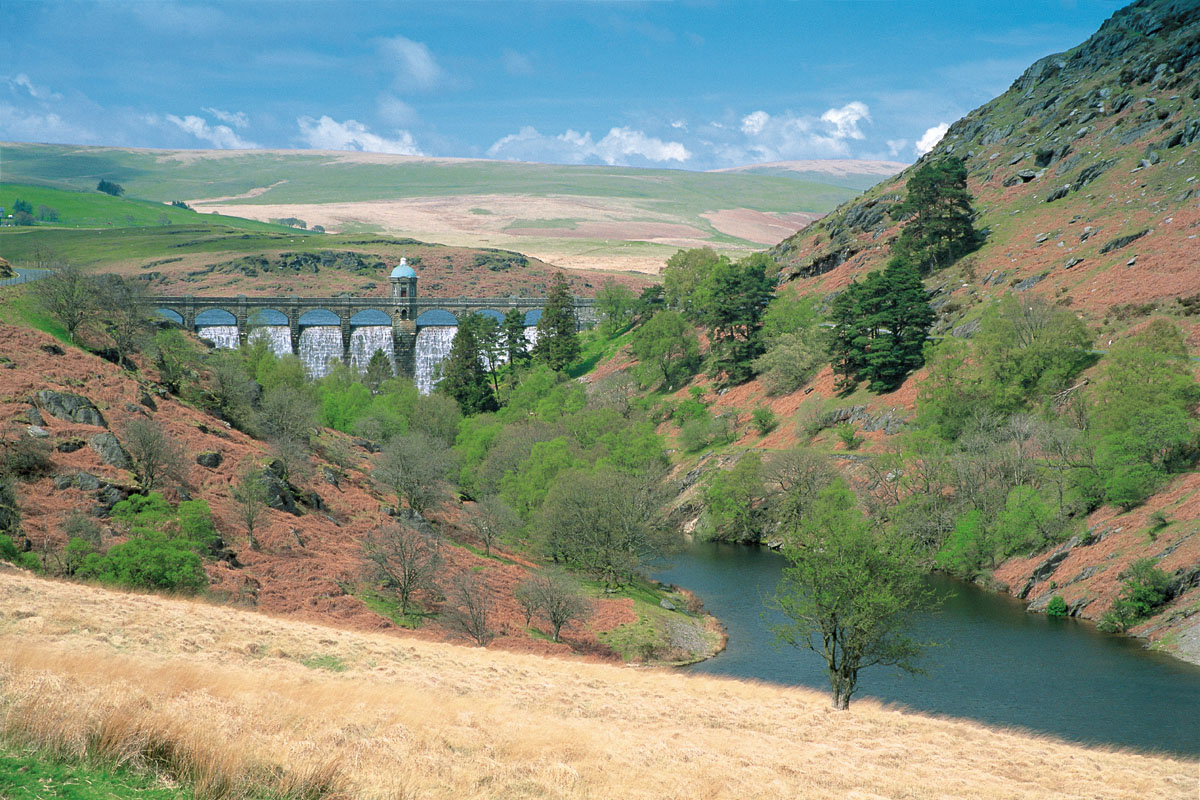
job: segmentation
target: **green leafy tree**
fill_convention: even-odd
[[[499,407],[489,372],[484,363],[484,327],[488,319],[480,315],[470,315],[461,321],[451,347],[450,353],[442,365],[442,378],[438,385],[438,391],[456,401],[465,416],[495,410]]]
[[[577,326],[573,299],[567,279],[562,273],[557,272],[537,325],[537,341],[533,349],[533,357],[556,371],[560,371],[579,358],[580,346],[576,330]]]
[[[764,494],[763,466],[761,456],[755,452],[748,452],[741,457],[731,469],[718,471],[704,493],[704,510],[714,538],[728,541],[755,542],[760,541],[765,521],[765,510],[760,502]]]
[[[920,274],[947,267],[960,257],[976,249],[983,240],[974,228],[970,194],[967,188],[967,173],[963,160],[951,157],[942,157],[926,161],[911,174],[907,182],[905,199],[890,210],[894,219],[908,218],[892,252],[915,266]]]
[[[632,290],[609,277],[597,292],[596,299],[597,310],[601,316],[603,329],[606,335],[612,336],[621,331],[631,320],[633,316],[636,298]]]
[[[1105,630],[1123,632],[1133,625],[1151,616],[1171,597],[1171,575],[1156,567],[1153,557],[1134,561],[1120,576],[1123,580],[1122,589],[1118,597],[1113,603],[1111,610],[1102,617],[1100,627]]]
[[[96,187],[98,191],[114,196],[120,196],[124,194],[125,190],[121,185],[114,182],[103,179],[99,181]]]
[[[786,620],[772,626],[778,639],[795,647],[814,651],[825,660],[834,708],[847,710],[861,670],[876,665],[893,665],[910,672],[921,672],[915,662],[923,646],[904,632],[914,612],[928,604],[929,598],[922,581],[923,573],[914,545],[862,514],[851,491],[839,480],[821,492],[808,515],[792,530],[785,533],[784,554],[789,561],[771,604]]]
[[[710,247],[676,251],[667,261],[662,273],[663,281],[662,296],[668,307],[681,311],[692,321],[700,322],[703,311],[702,288],[717,267],[730,265],[728,257],[719,255]]]
[[[666,390],[671,391],[693,374],[699,363],[699,344],[695,331],[682,314],[672,311],[660,311],[634,333],[631,349],[640,362],[639,373],[646,385],[661,381]]]
[[[759,376],[768,394],[776,396],[795,392],[810,380],[829,358],[824,336],[813,328],[803,333],[784,333],[771,340],[767,346],[767,351],[753,362],[753,369]]]
[[[171,327],[157,332],[154,336],[150,352],[159,373],[161,383],[173,394],[178,395],[183,391],[184,387],[198,379],[198,371],[201,365],[201,355],[194,343],[178,327]]]

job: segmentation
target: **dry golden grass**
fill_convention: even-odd
[[[72,756],[89,754],[123,762],[144,762],[198,786],[205,797],[241,797],[253,789],[291,797],[436,798],[792,798],[867,797],[1010,798],[1195,798],[1198,786],[1197,764],[1182,759],[1076,746],[1027,734],[904,713],[861,699],[847,712],[834,712],[821,693],[744,682],[537,657],[335,629],[195,602],[114,592],[8,572],[0,574],[0,732],[10,742],[31,744]],[[341,672],[305,666],[304,662],[341,668]]]

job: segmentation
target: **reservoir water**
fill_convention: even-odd
[[[914,634],[920,639],[939,642],[922,659],[927,676],[911,676],[889,667],[873,667],[860,672],[856,698],[868,696],[923,712],[974,719],[989,724],[1020,727],[1074,741],[1107,744],[1200,756],[1200,667],[1143,648],[1140,640],[1100,633],[1088,623],[1027,613],[1020,601],[942,576],[929,578],[942,600],[941,611],[917,618]],[[726,652],[687,668],[698,672],[829,689],[822,657],[810,651],[775,645],[762,599],[773,594],[787,560],[766,548],[696,542],[672,557],[669,564],[654,572],[655,578],[691,589],[726,627],[729,637]]]

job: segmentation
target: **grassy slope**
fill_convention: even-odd
[[[1017,732],[905,713],[862,699],[847,713],[832,711],[824,695],[813,691],[460,647],[377,633],[358,633],[179,600],[119,593],[0,572],[0,669],[9,703],[2,723],[6,740],[59,748],[67,755],[102,759],[116,749],[137,761],[153,741],[165,770],[289,796],[320,788],[347,797],[745,798],[863,796],[1014,798],[1177,798],[1194,794],[1196,763],[1175,758],[1082,747]]]
[[[43,204],[59,211],[59,220],[40,224],[34,227],[73,228],[130,227],[201,224],[217,224],[249,231],[272,231],[277,232],[291,230],[282,226],[234,217],[199,213],[159,202],[112,196],[89,189],[77,189],[28,183],[0,182],[0,205],[11,211],[16,200],[27,200],[36,211]]]
[[[636,199],[652,202],[662,208],[690,214],[712,209],[742,206],[767,211],[826,210],[852,193],[833,183],[783,177],[615,167],[572,166],[486,161],[426,161],[400,158],[363,163],[350,154],[341,155],[250,151],[205,153],[186,150],[178,161],[170,152],[5,143],[5,171],[10,179],[50,181],[92,189],[100,178],[118,181],[133,195],[162,201],[236,195],[261,187],[273,187],[261,195],[239,201],[250,204],[335,202],[474,194],[558,194]]]

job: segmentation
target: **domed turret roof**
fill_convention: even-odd
[[[417,273],[408,265],[406,259],[402,256],[400,263],[391,271],[390,276],[392,278],[415,278]]]

